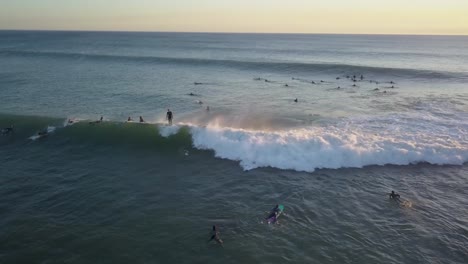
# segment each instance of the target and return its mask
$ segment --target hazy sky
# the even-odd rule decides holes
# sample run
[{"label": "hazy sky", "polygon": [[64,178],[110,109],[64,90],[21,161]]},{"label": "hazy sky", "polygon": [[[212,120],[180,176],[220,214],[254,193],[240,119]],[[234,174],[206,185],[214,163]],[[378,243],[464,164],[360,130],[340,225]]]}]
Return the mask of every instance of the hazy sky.
[{"label": "hazy sky", "polygon": [[161,0],[0,0],[0,29],[41,29],[64,30],[113,30],[136,31],[185,31],[208,32],[264,32],[299,33],[368,33],[391,34],[459,34],[468,35],[468,0],[169,0],[165,1]]}]

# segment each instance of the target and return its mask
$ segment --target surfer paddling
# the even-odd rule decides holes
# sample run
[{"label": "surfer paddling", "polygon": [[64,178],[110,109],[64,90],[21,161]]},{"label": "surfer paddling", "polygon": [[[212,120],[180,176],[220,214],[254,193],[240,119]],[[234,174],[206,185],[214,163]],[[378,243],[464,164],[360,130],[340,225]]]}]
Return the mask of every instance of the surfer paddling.
[{"label": "surfer paddling", "polygon": [[223,242],[222,240],[219,236],[219,234],[220,234],[216,225],[213,225],[212,230],[212,235],[209,241],[208,242],[212,241],[213,240],[215,241],[222,246],[223,246]]},{"label": "surfer paddling", "polygon": [[282,213],[284,209],[284,207],[283,205],[279,205],[277,204],[271,211],[267,218],[266,219],[268,224],[272,223],[276,223],[277,221],[277,220]]},{"label": "surfer paddling", "polygon": [[97,124],[103,122],[103,116],[101,116],[99,120],[89,122],[89,124]]}]

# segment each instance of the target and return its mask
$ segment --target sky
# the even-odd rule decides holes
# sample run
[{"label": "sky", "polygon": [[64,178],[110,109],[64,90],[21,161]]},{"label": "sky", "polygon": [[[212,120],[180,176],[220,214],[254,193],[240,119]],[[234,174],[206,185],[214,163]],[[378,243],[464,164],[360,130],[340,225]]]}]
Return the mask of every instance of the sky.
[{"label": "sky", "polygon": [[134,31],[212,32],[292,33],[396,34],[464,35],[468,35],[468,0],[165,0],[0,0],[0,29],[77,30]]}]

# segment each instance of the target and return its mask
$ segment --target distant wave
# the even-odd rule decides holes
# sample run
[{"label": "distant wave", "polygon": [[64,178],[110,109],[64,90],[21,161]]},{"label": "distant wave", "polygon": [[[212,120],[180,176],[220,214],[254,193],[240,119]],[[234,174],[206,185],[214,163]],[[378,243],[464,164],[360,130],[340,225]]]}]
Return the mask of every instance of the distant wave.
[{"label": "distant wave", "polygon": [[406,77],[411,78],[440,79],[456,78],[467,79],[468,74],[461,72],[453,72],[435,71],[416,69],[394,68],[365,66],[344,64],[322,63],[279,62],[246,61],[234,60],[222,60],[194,58],[161,57],[100,54],[36,51],[8,50],[0,50],[0,56],[10,56],[39,57],[76,60],[84,59],[95,60],[106,60],[120,62],[145,63],[166,64],[175,64],[197,66],[229,67],[247,70],[256,70],[280,72],[294,74],[295,73],[310,73],[345,74],[365,74]]},{"label": "distant wave", "polygon": [[[349,167],[359,168],[371,165],[384,165],[388,164],[403,165],[422,163],[460,165],[468,161],[468,114],[462,112],[436,116],[423,111],[419,113],[393,114],[387,116],[346,118],[331,124],[273,131],[250,130],[212,125],[202,126],[185,123],[172,126],[161,125],[113,122],[91,125],[86,120],[71,126],[59,127],[47,141],[88,143],[94,145],[130,145],[135,148],[150,149],[154,151],[175,151],[192,148],[213,151],[216,157],[237,161],[246,170],[262,167],[270,167],[310,172],[322,168],[335,169]],[[52,125],[57,126],[63,119],[6,116],[0,118],[0,124],[8,124],[15,118],[15,140],[25,140],[42,128]],[[0,142],[8,142],[8,136],[2,136]]]}]

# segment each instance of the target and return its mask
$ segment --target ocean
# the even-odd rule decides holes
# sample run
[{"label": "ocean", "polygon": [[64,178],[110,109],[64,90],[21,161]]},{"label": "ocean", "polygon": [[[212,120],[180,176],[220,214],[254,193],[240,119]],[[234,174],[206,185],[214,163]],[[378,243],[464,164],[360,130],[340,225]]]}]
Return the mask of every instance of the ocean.
[{"label": "ocean", "polygon": [[[468,36],[255,34],[22,31],[0,31],[0,128],[14,127],[12,131],[2,130],[0,141],[0,263],[467,263],[468,250]],[[265,217],[276,204],[284,204],[284,212],[275,224],[266,224]],[[217,225],[223,245],[210,241],[212,225]],[[174,113],[173,125],[167,125],[165,118],[168,108]],[[388,198],[392,189],[401,195],[400,202]],[[140,115],[146,122],[138,123]]]}]

